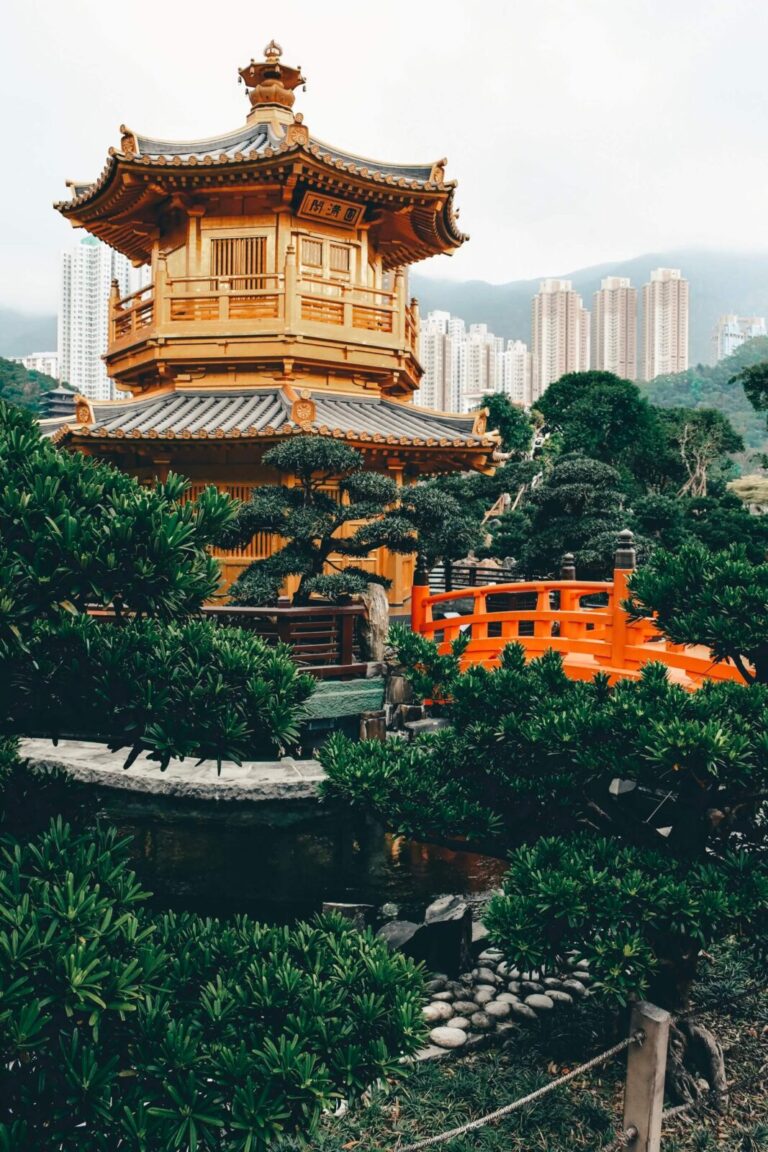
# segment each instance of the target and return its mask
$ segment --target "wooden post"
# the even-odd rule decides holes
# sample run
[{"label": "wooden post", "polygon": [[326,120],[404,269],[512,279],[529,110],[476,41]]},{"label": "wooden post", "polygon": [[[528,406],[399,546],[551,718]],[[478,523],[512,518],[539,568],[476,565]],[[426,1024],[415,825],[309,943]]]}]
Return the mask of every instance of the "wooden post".
[{"label": "wooden post", "polygon": [[634,1043],[628,1050],[623,1119],[625,1130],[634,1129],[637,1134],[630,1146],[634,1152],[660,1152],[666,1062],[669,1030],[671,1018],[669,1013],[648,1002],[638,1002],[633,1007],[630,1026],[632,1034],[642,1029],[644,1036],[642,1043]]},{"label": "wooden post", "polygon": [[429,578],[425,558],[422,554],[418,554],[416,568],[414,574],[411,599],[411,627],[414,632],[421,632],[424,625],[431,620],[431,608],[426,603],[430,595]]},{"label": "wooden post", "polygon": [[633,532],[625,528],[618,535],[614,564],[612,603],[612,639],[611,662],[613,667],[619,669],[625,666],[625,653],[627,641],[627,631],[628,619],[621,602],[627,596],[627,585],[629,574],[636,568],[636,555]]}]

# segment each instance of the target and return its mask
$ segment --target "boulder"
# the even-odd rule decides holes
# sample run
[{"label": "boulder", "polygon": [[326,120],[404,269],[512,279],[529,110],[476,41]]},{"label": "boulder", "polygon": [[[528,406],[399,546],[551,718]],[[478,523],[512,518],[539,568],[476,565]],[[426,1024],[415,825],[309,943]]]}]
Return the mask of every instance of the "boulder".
[{"label": "boulder", "polygon": [[461,897],[448,895],[440,898],[432,903],[426,910],[423,930],[427,954],[425,958],[428,967],[439,965],[447,970],[453,976],[467,969],[471,961],[471,948],[472,914],[469,905]]},{"label": "boulder", "polygon": [[470,1015],[477,1010],[477,1003],[473,1001],[465,999],[455,1000],[453,1004],[454,1011],[462,1015]]},{"label": "boulder", "polygon": [[449,1019],[446,1026],[450,1028],[458,1029],[469,1032],[470,1028],[470,1020],[463,1016],[456,1016]]},{"label": "boulder", "polygon": [[495,998],[495,991],[491,989],[481,989],[475,993],[474,1000],[477,1005],[484,1005]]},{"label": "boulder", "polygon": [[424,1020],[428,1023],[436,1023],[449,1020],[455,1013],[452,1005],[441,1002],[432,1002],[422,1007],[422,1013]]},{"label": "boulder", "polygon": [[495,1020],[499,1020],[507,1018],[511,1013],[510,1003],[499,1000],[495,1000],[485,1004],[485,1013]]},{"label": "boulder", "polygon": [[510,1005],[512,1015],[520,1019],[533,1020],[537,1019],[536,1012],[527,1003],[518,1002]]},{"label": "boulder", "polygon": [[473,1031],[484,1032],[491,1031],[494,1027],[494,1020],[486,1011],[476,1011],[471,1017],[471,1023]]},{"label": "boulder", "polygon": [[548,989],[546,995],[557,1004],[569,1005],[573,1004],[573,998],[567,993],[558,989]]},{"label": "boulder", "polygon": [[521,1002],[520,996],[509,992],[505,992],[497,995],[496,998],[496,1002],[512,1004]]},{"label": "boulder", "polygon": [[467,1032],[461,1029],[444,1026],[433,1028],[429,1035],[431,1042],[439,1047],[447,1049],[454,1049],[460,1047],[466,1043],[467,1039]]},{"label": "boulder", "polygon": [[587,989],[583,983],[575,979],[567,979],[562,982],[561,989],[579,998],[585,997]]},{"label": "boulder", "polygon": [[448,991],[439,992],[433,993],[431,999],[435,1001],[442,1001],[450,1003],[455,999],[454,994]]},{"label": "boulder", "polygon": [[554,1008],[554,1001],[550,996],[543,994],[533,994],[526,997],[524,1002],[526,1006],[537,1011],[548,1011]]}]

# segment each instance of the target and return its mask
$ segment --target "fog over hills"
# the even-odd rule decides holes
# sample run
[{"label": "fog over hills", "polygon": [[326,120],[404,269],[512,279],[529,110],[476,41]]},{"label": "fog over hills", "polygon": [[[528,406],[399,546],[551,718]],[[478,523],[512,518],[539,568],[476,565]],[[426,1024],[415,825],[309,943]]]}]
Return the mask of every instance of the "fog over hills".
[{"label": "fog over hills", "polygon": [[[581,294],[587,308],[592,309],[592,295],[603,277],[611,275],[629,276],[634,286],[640,288],[655,267],[680,267],[691,284],[691,364],[711,361],[711,333],[717,318],[723,313],[768,316],[768,252],[755,254],[692,249],[654,253],[573,271],[544,273],[535,279],[493,284],[483,281],[454,281],[428,278],[414,271],[411,276],[411,293],[419,298],[423,314],[434,309],[448,310],[469,323],[485,322],[496,335],[530,341],[531,299],[546,274],[570,279]],[[0,306],[0,356],[18,356],[56,348],[56,316],[26,314]]]},{"label": "fog over hills", "polygon": [[[692,249],[654,253],[568,272],[550,272],[545,275],[572,280],[575,289],[582,295],[585,306],[592,311],[592,296],[605,276],[628,276],[638,289],[648,280],[651,269],[662,267],[679,267],[690,282],[691,317],[690,340],[690,364],[711,362],[711,334],[718,317],[724,313],[768,316],[768,253],[753,254]],[[531,300],[544,276],[494,285],[483,281],[458,282],[428,278],[415,272],[411,276],[411,293],[419,299],[423,315],[434,309],[444,309],[462,318],[468,323],[485,322],[495,334],[507,338],[519,338],[530,344],[531,326]]]}]

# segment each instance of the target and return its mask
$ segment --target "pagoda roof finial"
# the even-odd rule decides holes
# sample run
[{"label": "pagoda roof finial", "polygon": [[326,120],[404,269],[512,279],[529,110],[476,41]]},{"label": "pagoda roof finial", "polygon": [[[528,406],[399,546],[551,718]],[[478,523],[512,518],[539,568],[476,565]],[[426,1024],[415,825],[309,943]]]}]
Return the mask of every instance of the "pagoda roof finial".
[{"label": "pagoda roof finial", "polygon": [[248,94],[253,110],[261,108],[278,108],[291,110],[295,101],[294,89],[306,83],[300,68],[293,68],[281,63],[283,48],[273,38],[264,49],[264,60],[260,63],[252,59],[249,64],[239,70],[239,77],[249,90]]}]

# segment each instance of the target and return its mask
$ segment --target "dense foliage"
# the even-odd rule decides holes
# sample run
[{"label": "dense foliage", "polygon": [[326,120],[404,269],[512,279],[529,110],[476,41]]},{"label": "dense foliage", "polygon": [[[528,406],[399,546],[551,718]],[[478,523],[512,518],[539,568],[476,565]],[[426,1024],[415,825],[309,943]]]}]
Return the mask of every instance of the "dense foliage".
[{"label": "dense foliage", "polygon": [[[685,1004],[701,946],[734,931],[764,939],[768,901],[768,872],[764,861],[765,829],[758,816],[768,788],[768,751],[763,735],[768,715],[768,688],[711,681],[694,694],[670,683],[661,665],[647,665],[640,682],[622,681],[611,688],[602,674],[589,682],[570,681],[553,651],[527,665],[521,648],[511,645],[494,671],[475,666],[459,673],[457,649],[452,672],[440,665],[440,688],[451,692],[447,711],[454,727],[410,745],[354,745],[336,738],[321,752],[331,791],[375,811],[400,831],[420,837],[493,846],[500,856],[512,848],[512,875],[504,895],[492,900],[490,919],[497,942],[525,967],[558,961],[573,947],[593,962],[603,994],[615,1000],[647,991],[667,1005]],[[402,654],[423,676],[433,658],[428,641],[414,637]],[[559,839],[536,847],[535,841],[547,836]]]},{"label": "dense foliage", "polygon": [[636,618],[655,616],[659,629],[675,644],[706,644],[717,661],[732,659],[747,683],[757,682],[768,684],[768,562],[757,563],[742,544],[724,544],[721,549],[711,550],[699,542],[687,542],[676,552],[659,551],[631,577],[628,607]]},{"label": "dense foliage", "polygon": [[45,392],[56,388],[59,382],[53,378],[37,371],[26,369],[22,364],[0,357],[0,400],[15,405],[35,411],[38,407],[40,396]]},{"label": "dense foliage", "polygon": [[513,498],[509,511],[489,521],[484,555],[515,560],[521,572],[529,577],[556,575],[563,552],[574,552],[579,575],[601,579],[610,575],[613,533],[622,526],[635,531],[642,556],[658,547],[677,548],[686,540],[701,540],[711,548],[734,542],[742,543],[753,560],[763,559],[768,543],[768,526],[752,515],[726,487],[734,472],[733,456],[743,448],[742,439],[720,411],[705,408],[659,407],[649,403],[635,384],[607,372],[569,373],[551,385],[537,403],[538,417],[543,421],[541,442],[532,461],[523,461],[500,470],[499,479]]},{"label": "dense foliage", "polygon": [[285,542],[268,557],[253,562],[240,576],[230,592],[235,603],[249,605],[273,604],[289,577],[299,578],[293,601],[303,604],[315,593],[333,600],[364,592],[371,582],[388,586],[389,580],[355,563],[380,546],[404,555],[421,549],[433,564],[442,556],[462,557],[480,541],[479,525],[463,510],[460,502],[431,483],[401,489],[391,477],[365,468],[362,454],[342,442],[307,434],[290,439],[265,452],[264,463],[293,481],[255,489],[249,502],[241,507],[236,520],[219,535],[219,543],[229,547],[246,543],[258,532],[270,532]]},{"label": "dense foliage", "polygon": [[243,916],[226,923],[187,914],[150,915],[145,908],[146,896],[129,867],[125,847],[112,828],[76,833],[59,820],[25,844],[6,836],[0,846],[0,1147],[6,1152],[102,1152],[106,1150],[263,1152],[282,1133],[310,1134],[335,1096],[354,1098],[376,1078],[398,1074],[400,1053],[412,1051],[421,1037],[420,982],[409,960],[331,917],[290,928],[266,928]]},{"label": "dense foliage", "polygon": [[[231,759],[273,751],[295,739],[302,703],[311,692],[312,682],[300,675],[285,649],[268,650],[261,641],[243,632],[187,619],[219,586],[219,569],[206,547],[235,514],[231,500],[210,487],[195,502],[185,501],[186,481],[174,475],[150,488],[102,462],[59,450],[41,438],[33,419],[20,409],[0,404],[0,473],[10,479],[0,492],[0,730],[57,736],[67,731],[107,738],[113,747],[130,747],[132,758],[145,749],[165,767],[171,757],[197,755]],[[118,617],[114,624],[84,613],[90,604],[111,607]]]}]

